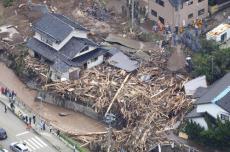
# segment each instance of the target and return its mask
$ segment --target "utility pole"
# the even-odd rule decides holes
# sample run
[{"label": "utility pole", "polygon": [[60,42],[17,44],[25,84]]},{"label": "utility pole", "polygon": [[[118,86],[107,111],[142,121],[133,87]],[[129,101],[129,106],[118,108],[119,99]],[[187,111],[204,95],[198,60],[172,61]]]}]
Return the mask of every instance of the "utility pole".
[{"label": "utility pole", "polygon": [[111,139],[112,135],[112,127],[111,126],[112,122],[116,120],[115,114],[114,116],[112,113],[109,113],[105,115],[105,121],[108,125],[109,123],[108,134],[108,147],[107,152],[110,152],[111,147],[112,143],[112,137]]},{"label": "utility pole", "polygon": [[134,24],[134,0],[131,0],[132,5],[131,3],[132,7],[132,17],[131,21],[132,23],[131,22],[132,26],[132,30],[133,30]]}]

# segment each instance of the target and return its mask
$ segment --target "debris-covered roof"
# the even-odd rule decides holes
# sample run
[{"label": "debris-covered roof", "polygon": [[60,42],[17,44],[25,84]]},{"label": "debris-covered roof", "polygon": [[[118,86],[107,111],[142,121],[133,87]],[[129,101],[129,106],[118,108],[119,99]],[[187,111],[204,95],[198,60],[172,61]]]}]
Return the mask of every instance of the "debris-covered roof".
[{"label": "debris-covered roof", "polygon": [[202,104],[211,103],[214,98],[216,97],[224,90],[228,87],[230,86],[230,73],[227,74],[216,82],[210,86],[208,88],[207,92],[196,101],[196,104]]},{"label": "debris-covered roof", "polygon": [[114,67],[120,68],[128,72],[131,72],[135,70],[139,67],[139,65],[137,61],[130,60],[128,56],[127,56],[123,53],[120,51],[116,52],[118,53],[113,54],[113,56],[112,57],[108,59],[108,63],[111,65],[116,66]]},{"label": "debris-covered roof", "polygon": [[60,42],[64,40],[74,29],[75,28],[61,20],[52,14],[50,13],[46,13],[48,14],[44,14],[33,26],[34,29],[39,31],[51,37]]}]

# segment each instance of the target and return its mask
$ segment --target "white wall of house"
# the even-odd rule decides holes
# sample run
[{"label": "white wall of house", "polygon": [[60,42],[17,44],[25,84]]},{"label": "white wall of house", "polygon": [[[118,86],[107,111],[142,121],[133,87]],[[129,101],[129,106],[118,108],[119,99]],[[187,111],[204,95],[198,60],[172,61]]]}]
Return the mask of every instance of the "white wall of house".
[{"label": "white wall of house", "polygon": [[220,118],[220,114],[224,114],[229,115],[229,113],[217,105],[213,103],[209,103],[207,104],[203,104],[197,105],[197,112],[200,113],[206,112],[213,117],[216,118],[219,116]]},{"label": "white wall of house", "polygon": [[69,41],[72,37],[83,38],[87,38],[87,32],[83,31],[82,31],[77,30],[73,31],[59,44],[53,42],[52,45],[48,44],[41,40],[42,39],[40,34],[37,32],[35,32],[34,38],[35,38],[44,43],[48,45],[58,51],[67,43],[69,42]]},{"label": "white wall of house", "polygon": [[94,59],[87,61],[87,69],[91,68],[100,64],[103,62],[103,55],[100,56],[96,58],[98,59],[94,61]]},{"label": "white wall of house", "polygon": [[191,118],[190,121],[192,121],[198,124],[206,130],[208,129],[208,126],[204,118],[202,117],[199,117],[195,118]]}]

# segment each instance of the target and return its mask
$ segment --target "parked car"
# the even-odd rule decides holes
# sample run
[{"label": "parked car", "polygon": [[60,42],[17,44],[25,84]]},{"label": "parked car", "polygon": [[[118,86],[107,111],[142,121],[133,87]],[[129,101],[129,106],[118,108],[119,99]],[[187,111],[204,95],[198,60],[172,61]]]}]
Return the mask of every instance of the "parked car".
[{"label": "parked car", "polygon": [[10,144],[10,149],[15,152],[29,152],[28,147],[26,145],[16,142],[14,142]]},{"label": "parked car", "polygon": [[0,147],[0,152],[7,152],[9,151],[5,149],[1,149]]},{"label": "parked car", "polygon": [[5,130],[6,129],[0,128],[0,140],[6,139],[7,138],[7,134]]}]

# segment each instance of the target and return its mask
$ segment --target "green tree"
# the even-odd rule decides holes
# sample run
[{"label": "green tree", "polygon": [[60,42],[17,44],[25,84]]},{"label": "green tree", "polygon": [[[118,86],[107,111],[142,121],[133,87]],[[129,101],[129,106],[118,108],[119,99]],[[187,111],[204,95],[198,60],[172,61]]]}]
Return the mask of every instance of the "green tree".
[{"label": "green tree", "polygon": [[205,129],[203,128],[198,124],[192,121],[188,121],[186,124],[185,128],[185,132],[188,134],[189,138],[189,139],[194,140],[199,140],[200,136],[200,133]]},{"label": "green tree", "polygon": [[4,7],[8,7],[11,6],[14,0],[3,0],[3,3]]}]

